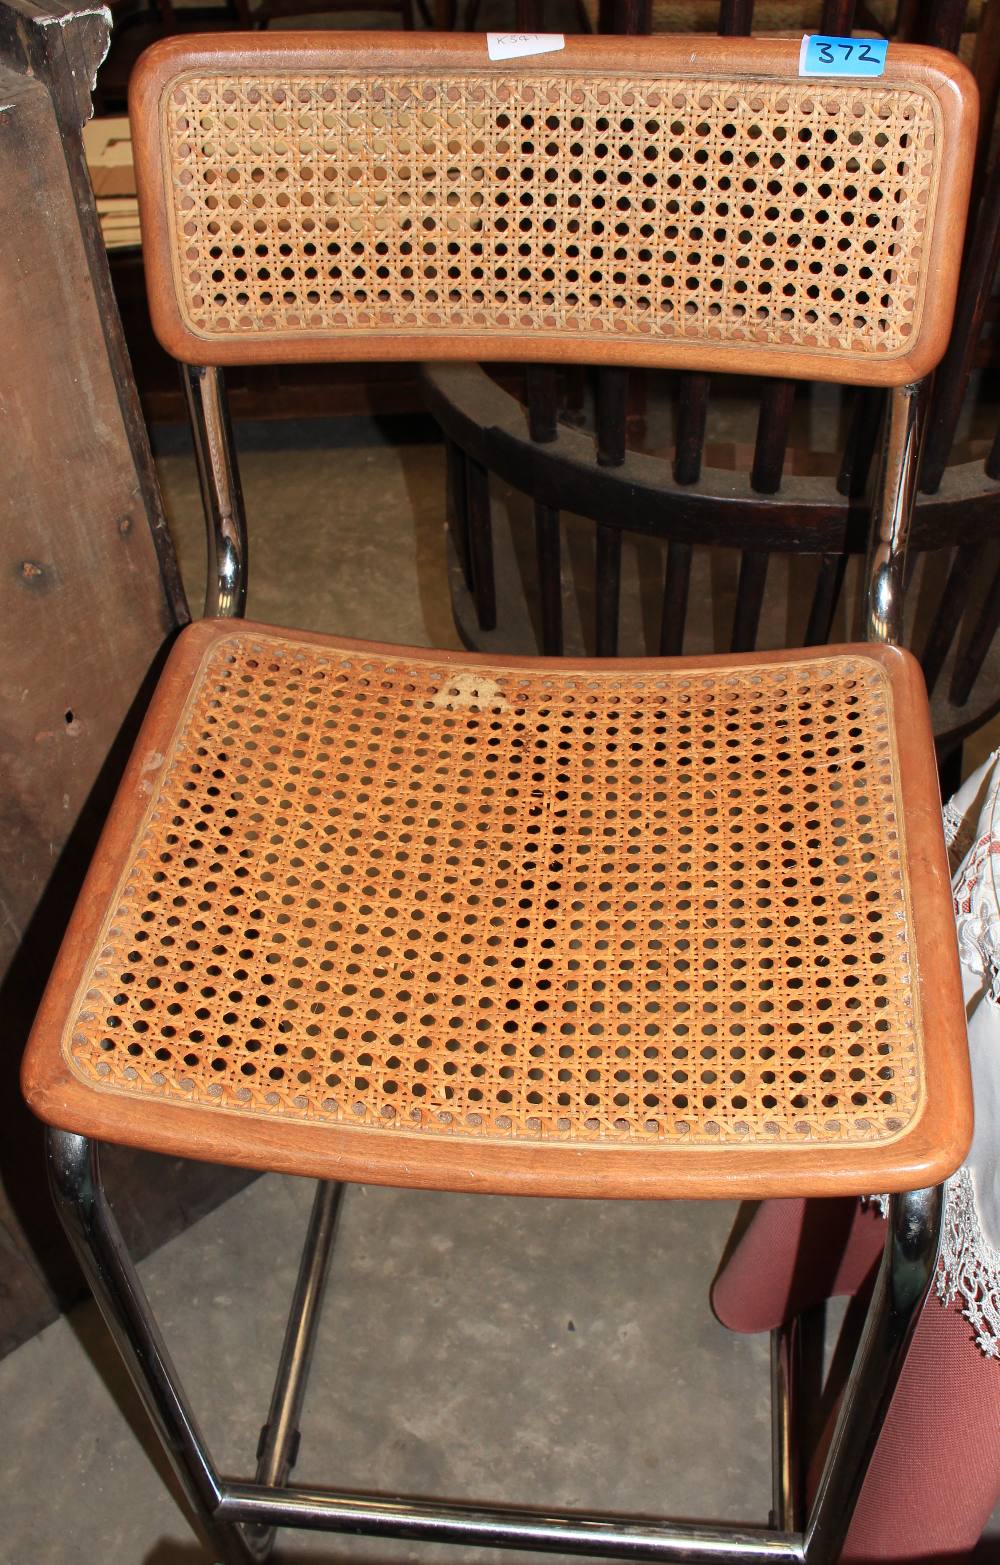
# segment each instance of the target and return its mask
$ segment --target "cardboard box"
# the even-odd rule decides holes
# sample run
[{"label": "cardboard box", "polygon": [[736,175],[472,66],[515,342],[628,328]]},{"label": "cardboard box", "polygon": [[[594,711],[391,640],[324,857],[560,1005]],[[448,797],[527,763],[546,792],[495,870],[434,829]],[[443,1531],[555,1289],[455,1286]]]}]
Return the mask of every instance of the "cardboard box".
[{"label": "cardboard box", "polygon": [[125,115],[95,119],[83,126],[84,147],[95,195],[99,197],[135,196],[135,183],[129,122]]}]

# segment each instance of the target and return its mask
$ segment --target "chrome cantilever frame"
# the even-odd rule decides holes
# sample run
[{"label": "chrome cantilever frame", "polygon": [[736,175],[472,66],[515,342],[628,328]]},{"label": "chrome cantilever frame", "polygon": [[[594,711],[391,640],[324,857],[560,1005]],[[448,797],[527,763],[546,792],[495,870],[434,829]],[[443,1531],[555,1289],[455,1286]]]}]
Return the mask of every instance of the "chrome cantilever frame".
[{"label": "chrome cantilever frame", "polygon": [[605,1558],[667,1560],[735,1565],[739,1562],[795,1562],[799,1565],[833,1565],[839,1553],[936,1264],[941,1220],[940,1189],[892,1196],[885,1252],[862,1339],[815,1500],[802,1524],[791,1496],[779,1488],[777,1525],[771,1528],[728,1527],[417,1500],[288,1485],[287,1475],[296,1454],[299,1416],[336,1221],[339,1187],[318,1187],[254,1482],[222,1478],[213,1462],[117,1226],[102,1185],[98,1145],[74,1134],[48,1131],[49,1176],[56,1206],[88,1281],[206,1539],[221,1565],[259,1565],[271,1552],[276,1527],[570,1553]]},{"label": "chrome cantilever frame", "polygon": [[[277,1527],[609,1557],[717,1563],[779,1561],[831,1565],[838,1559],[936,1264],[941,1229],[942,1189],[919,1190],[891,1197],[884,1258],[817,1491],[806,1510],[796,1380],[800,1351],[797,1321],[772,1333],[773,1510],[771,1528],[738,1528],[384,1497],[289,1485],[288,1477],[298,1455],[298,1429],[340,1204],[340,1186],[318,1183],[266,1423],[262,1430],[253,1482],[222,1478],[212,1460],[102,1188],[98,1144],[51,1128],[47,1133],[50,1184],[57,1209],[94,1295],[180,1482],[187,1501],[219,1565],[260,1565],[272,1552]],[[221,369],[184,368],[208,532],[210,561],[205,615],[239,616],[245,607],[247,546],[243,500]],[[925,408],[923,385],[893,391],[886,422],[878,493],[873,510],[863,613],[866,640],[897,641],[901,633],[905,550]]]},{"label": "chrome cantilever frame", "polygon": [[[928,380],[893,388],[888,397],[882,433],[881,454],[871,512],[861,614],[861,630],[866,641],[896,643],[902,641],[906,551],[916,492],[916,482],[926,421]],[[771,1332],[772,1519],[775,1525],[793,1531],[801,1524],[805,1497],[801,1456],[805,1443],[798,1385],[802,1366],[802,1321],[794,1318]],[[825,1500],[823,1530],[831,1525]]]},{"label": "chrome cantilever frame", "polygon": [[242,617],[246,604],[248,550],[245,508],[223,374],[221,368],[181,365],[181,373],[191,424],[207,532],[208,560],[204,617]]},{"label": "chrome cantilever frame", "polygon": [[863,635],[869,641],[896,643],[902,640],[905,556],[910,522],[913,511],[920,452],[926,427],[928,380],[891,389],[884,424],[880,470],[870,525],[863,608]]},{"label": "chrome cantilever frame", "polygon": [[[223,374],[220,368],[184,365],[181,369],[193,434],[207,532],[208,568],[204,613],[206,617],[242,616],[246,603],[248,546],[245,508]],[[890,393],[883,435],[881,464],[870,529],[863,606],[863,633],[866,640],[895,643],[901,640],[905,555],[926,418],[928,381],[897,387]]]}]

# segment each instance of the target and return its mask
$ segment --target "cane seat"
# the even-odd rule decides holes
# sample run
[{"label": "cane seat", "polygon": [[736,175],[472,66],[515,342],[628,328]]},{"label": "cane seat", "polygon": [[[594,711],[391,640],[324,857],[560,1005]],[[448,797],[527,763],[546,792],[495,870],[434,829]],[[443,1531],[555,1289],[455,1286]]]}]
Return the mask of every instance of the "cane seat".
[{"label": "cane seat", "polygon": [[143,1144],[182,1154],[343,1177],[469,1188],[656,1195],[839,1189],[921,1183],[960,1156],[967,1128],[952,1085],[962,1049],[944,856],[919,672],[904,651],[872,646],[703,660],[483,660],[215,621],[188,628],[172,655],[64,948],[29,1055],[29,1096],[37,1109],[105,1139],[128,1140],[141,1122]]}]

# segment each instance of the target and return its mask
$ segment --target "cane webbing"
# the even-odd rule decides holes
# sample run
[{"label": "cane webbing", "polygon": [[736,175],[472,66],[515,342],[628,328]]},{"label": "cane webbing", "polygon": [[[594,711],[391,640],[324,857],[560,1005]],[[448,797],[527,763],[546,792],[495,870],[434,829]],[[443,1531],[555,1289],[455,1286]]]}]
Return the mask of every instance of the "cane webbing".
[{"label": "cane webbing", "polygon": [[441,657],[391,656],[246,630],[218,640],[202,662],[168,750],[147,763],[148,807],[79,993],[62,1045],[74,1071],[100,1090],[194,1103],[209,1111],[415,1130],[438,1136],[568,1142],[722,1144],[886,1141],[911,1122],[923,1096],[922,1046],[914,1008],[888,676],[876,662],[855,654],[724,667],[480,668]]},{"label": "cane webbing", "polygon": [[564,333],[575,338],[745,343],[884,359],[904,354],[918,333],[941,155],[940,110],[930,89],[879,82],[654,78],[534,70],[510,77],[442,69],[436,76],[327,73],[182,74],[164,95],[161,116],[175,288],[183,325],[203,338],[315,337],[317,333]]}]

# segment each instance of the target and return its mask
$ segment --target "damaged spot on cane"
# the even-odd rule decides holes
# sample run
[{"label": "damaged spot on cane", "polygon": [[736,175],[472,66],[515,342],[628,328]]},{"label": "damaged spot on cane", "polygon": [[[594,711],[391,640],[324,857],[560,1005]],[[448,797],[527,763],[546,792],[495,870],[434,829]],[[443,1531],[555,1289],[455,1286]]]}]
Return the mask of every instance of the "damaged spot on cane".
[{"label": "damaged spot on cane", "polygon": [[445,681],[433,696],[430,703],[433,707],[452,711],[457,710],[502,711],[507,709],[507,703],[502,695],[498,684],[476,672],[457,673]]},{"label": "damaged spot on cane", "polygon": [[146,755],[142,763],[139,784],[139,791],[146,795],[151,794],[153,785],[151,774],[159,770],[163,763],[164,759],[163,753],[157,750],[152,750]]}]

